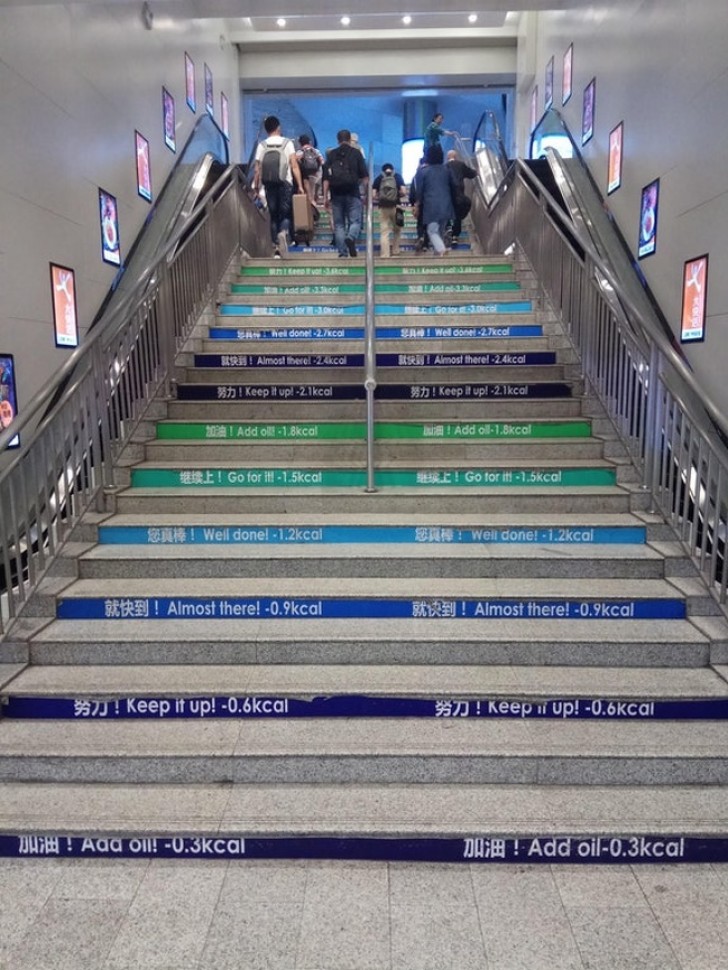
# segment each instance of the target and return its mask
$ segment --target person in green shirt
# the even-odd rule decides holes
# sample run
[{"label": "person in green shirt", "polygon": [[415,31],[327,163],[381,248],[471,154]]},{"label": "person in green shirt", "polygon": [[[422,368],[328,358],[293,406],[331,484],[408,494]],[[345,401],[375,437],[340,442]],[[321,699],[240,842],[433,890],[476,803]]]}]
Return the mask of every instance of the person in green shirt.
[{"label": "person in green shirt", "polygon": [[428,148],[440,144],[440,138],[444,135],[454,135],[452,131],[447,130],[442,127],[444,116],[439,112],[434,115],[432,120],[425,130],[424,135],[424,143],[423,150],[426,154]]}]

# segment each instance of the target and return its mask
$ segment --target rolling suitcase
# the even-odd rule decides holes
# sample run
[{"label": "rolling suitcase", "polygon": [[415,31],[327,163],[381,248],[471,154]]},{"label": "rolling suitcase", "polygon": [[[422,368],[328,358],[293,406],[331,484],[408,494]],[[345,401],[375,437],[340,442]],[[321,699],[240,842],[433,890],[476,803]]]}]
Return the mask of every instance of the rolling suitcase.
[{"label": "rolling suitcase", "polygon": [[314,222],[313,209],[306,194],[297,194],[293,196],[293,215],[294,237],[296,243],[310,244],[313,236],[313,226]]}]

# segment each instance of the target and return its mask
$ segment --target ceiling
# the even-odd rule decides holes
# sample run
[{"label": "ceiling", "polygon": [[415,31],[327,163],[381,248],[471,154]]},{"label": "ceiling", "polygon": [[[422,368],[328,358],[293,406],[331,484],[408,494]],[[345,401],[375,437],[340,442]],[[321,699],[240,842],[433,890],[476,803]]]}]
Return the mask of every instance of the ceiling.
[{"label": "ceiling", "polygon": [[[428,34],[432,36],[460,37],[463,42],[481,40],[489,36],[513,35],[517,21],[516,13],[528,10],[559,10],[583,5],[585,0],[147,0],[155,19],[173,18],[196,19],[220,18],[226,21],[227,39],[244,47],[267,46],[275,40],[286,45],[302,35],[310,42],[312,31],[323,39],[331,32],[340,36],[345,31],[353,41],[363,30],[370,40],[372,31],[382,36],[426,39]],[[78,5],[136,5],[142,12],[143,0],[74,0]],[[48,0],[0,0],[0,6],[30,6],[48,4]],[[343,14],[348,14],[352,21],[346,27],[340,23]],[[413,18],[407,26],[401,21],[404,14]],[[279,18],[285,18],[285,27],[277,23]],[[478,17],[474,22],[468,21],[471,14]]]}]

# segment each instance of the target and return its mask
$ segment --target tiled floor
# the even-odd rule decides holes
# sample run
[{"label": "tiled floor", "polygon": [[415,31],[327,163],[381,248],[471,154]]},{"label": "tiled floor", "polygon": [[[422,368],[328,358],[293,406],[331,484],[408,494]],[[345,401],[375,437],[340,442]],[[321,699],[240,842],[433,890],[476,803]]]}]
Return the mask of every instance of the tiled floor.
[{"label": "tiled floor", "polygon": [[654,970],[721,970],[728,967],[728,865],[611,867],[553,866],[510,867],[321,862],[221,862],[0,860],[0,970],[273,970]]}]

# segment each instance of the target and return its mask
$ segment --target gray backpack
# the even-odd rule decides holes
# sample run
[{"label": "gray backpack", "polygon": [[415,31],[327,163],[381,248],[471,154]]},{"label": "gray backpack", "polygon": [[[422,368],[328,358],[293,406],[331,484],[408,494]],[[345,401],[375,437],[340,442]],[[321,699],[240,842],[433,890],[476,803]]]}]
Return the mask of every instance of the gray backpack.
[{"label": "gray backpack", "polygon": [[278,185],[288,181],[289,165],[286,150],[291,141],[287,139],[279,145],[272,144],[268,141],[263,142],[265,149],[261,162],[261,180],[264,185]]},{"label": "gray backpack", "polygon": [[380,203],[386,206],[392,206],[397,203],[399,196],[399,191],[394,173],[388,173],[383,175],[379,186],[378,195]]}]

